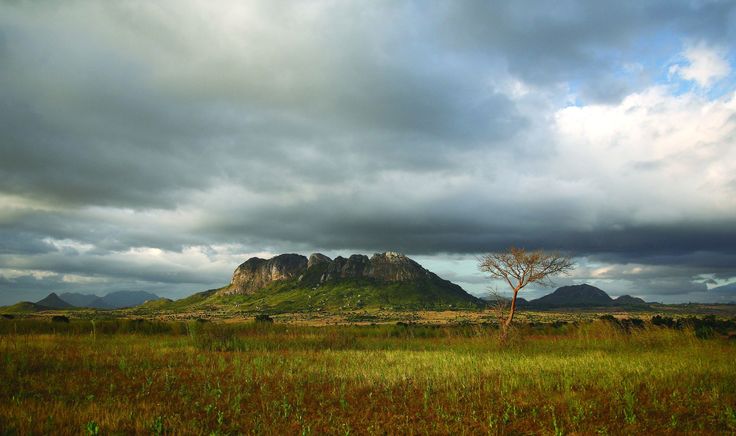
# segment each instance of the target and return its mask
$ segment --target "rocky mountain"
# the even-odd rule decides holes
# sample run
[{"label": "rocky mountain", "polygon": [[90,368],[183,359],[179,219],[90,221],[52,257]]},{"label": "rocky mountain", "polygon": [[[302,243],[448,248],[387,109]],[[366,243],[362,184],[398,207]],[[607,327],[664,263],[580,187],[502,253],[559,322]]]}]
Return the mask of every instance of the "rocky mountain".
[{"label": "rocky mountain", "polygon": [[375,253],[371,258],[365,255],[355,254],[347,258],[338,256],[334,260],[320,253],[313,253],[309,258],[296,254],[282,254],[267,260],[255,257],[247,260],[235,270],[229,288],[221,294],[252,294],[273,282],[286,280],[295,278],[306,284],[320,284],[348,279],[372,279],[383,282],[400,282],[416,280],[422,278],[431,278],[432,274],[410,258],[397,252]]},{"label": "rocky mountain", "polygon": [[460,286],[442,279],[405,255],[393,252],[377,253],[370,257],[359,254],[332,259],[320,253],[315,253],[307,257],[296,254],[283,254],[270,259],[252,258],[237,267],[233,274],[230,285],[216,292],[219,297],[240,296],[239,302],[256,307],[274,307],[286,310],[307,310],[311,308],[327,307],[356,308],[372,306],[399,306],[426,307],[434,305],[481,305],[480,300],[465,292]]},{"label": "rocky mountain", "polygon": [[308,258],[297,254],[282,254],[267,260],[255,257],[249,259],[238,267],[235,271],[232,278],[230,287],[222,294],[252,294],[272,282],[294,278],[308,268]]},{"label": "rocky mountain", "polygon": [[72,308],[73,306],[67,302],[63,300],[55,293],[52,293],[43,299],[35,303],[36,305],[41,306],[47,308],[55,309],[59,309]]}]

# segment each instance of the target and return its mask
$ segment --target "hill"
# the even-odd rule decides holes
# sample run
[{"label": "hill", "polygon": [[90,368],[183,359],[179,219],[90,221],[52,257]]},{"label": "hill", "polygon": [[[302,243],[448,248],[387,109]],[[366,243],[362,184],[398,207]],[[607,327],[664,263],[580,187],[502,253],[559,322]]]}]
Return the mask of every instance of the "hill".
[{"label": "hill", "polygon": [[529,306],[535,307],[589,307],[608,306],[612,305],[613,300],[607,293],[596,287],[586,284],[577,285],[564,286],[557,289],[552,293],[537,299],[529,301]]},{"label": "hill", "polygon": [[161,299],[157,295],[143,291],[116,291],[108,294],[101,298],[99,303],[114,309],[138,306],[150,300],[157,300]]},{"label": "hill", "polygon": [[55,293],[52,293],[43,299],[35,303],[36,305],[47,308],[56,309],[63,309],[72,308],[73,306],[67,302],[63,300]]},{"label": "hill", "polygon": [[41,311],[46,310],[50,310],[51,308],[39,305],[35,303],[24,301],[25,302],[20,302],[10,306],[0,307],[0,312],[10,314],[28,313],[32,313]]},{"label": "hill", "polygon": [[203,292],[162,306],[162,309],[181,310],[227,308],[248,311],[296,312],[328,310],[348,310],[385,307],[407,309],[438,308],[476,308],[485,305],[482,301],[466,292],[459,286],[436,275],[402,254],[388,252],[375,254],[371,257],[356,254],[346,258],[339,256],[333,259],[318,253],[312,254],[309,258],[296,254],[283,254],[269,259],[251,258],[236,268],[230,284],[222,288]]},{"label": "hill", "polygon": [[102,309],[115,309],[138,306],[146,302],[160,299],[157,295],[148,292],[140,291],[116,291],[101,297],[92,294],[70,293],[64,293],[59,296],[60,299],[75,307],[84,307]]},{"label": "hill", "polygon": [[93,294],[69,293],[63,293],[59,295],[61,299],[67,302],[76,307],[83,307],[105,309],[110,309],[111,307],[104,302],[103,298]]},{"label": "hill", "polygon": [[603,308],[607,307],[616,308],[641,308],[648,307],[649,303],[640,298],[628,295],[624,295],[614,299],[609,296],[606,292],[594,286],[587,284],[581,284],[577,285],[564,286],[557,289],[553,292],[540,298],[519,304],[523,307],[534,309],[573,308]]},{"label": "hill", "polygon": [[136,308],[147,310],[155,310],[164,309],[170,306],[174,301],[170,299],[166,298],[160,298],[153,300],[149,300],[138,306]]},{"label": "hill", "polygon": [[619,306],[647,306],[648,304],[646,301],[640,298],[627,295],[623,295],[614,299],[614,305]]}]

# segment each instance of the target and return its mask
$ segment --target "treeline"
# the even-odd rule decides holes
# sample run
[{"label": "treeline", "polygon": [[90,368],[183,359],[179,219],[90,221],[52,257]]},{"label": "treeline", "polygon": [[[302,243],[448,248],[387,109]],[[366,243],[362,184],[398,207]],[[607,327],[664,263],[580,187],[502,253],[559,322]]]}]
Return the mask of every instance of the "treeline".
[{"label": "treeline", "polygon": [[[249,322],[230,323],[212,322],[202,319],[179,321],[166,321],[139,319],[107,319],[103,320],[71,319],[64,316],[56,316],[47,319],[31,318],[18,319],[11,316],[0,317],[0,334],[97,334],[104,335],[127,334],[139,334],[192,335],[197,333],[233,335],[231,334],[258,334],[262,332],[277,333],[291,331],[315,331],[329,329],[351,330],[361,336],[388,337],[467,337],[483,335],[498,328],[497,324],[493,322],[473,323],[468,321],[439,325],[403,322],[363,325],[315,326],[297,326],[275,323],[268,315],[259,315]],[[731,335],[736,337],[736,318],[728,319],[720,319],[712,315],[701,317],[692,316],[678,318],[656,315],[649,320],[637,318],[617,318],[611,315],[602,315],[599,320],[611,325],[624,332],[630,332],[647,328],[663,328],[679,330],[692,330],[699,338],[707,338],[719,335]],[[515,329],[525,332],[556,334],[571,330],[592,321],[518,322]]]},{"label": "treeline", "polygon": [[[692,330],[698,338],[705,339],[713,337],[717,335],[725,335],[736,338],[736,318],[730,319],[719,319],[712,315],[701,317],[692,316],[680,318],[676,318],[659,315],[654,315],[649,322],[650,326],[680,330]],[[612,324],[623,330],[628,332],[634,329],[641,329],[645,328],[647,324],[644,320],[637,318],[624,318],[620,319],[610,315],[603,315],[600,319]]]}]

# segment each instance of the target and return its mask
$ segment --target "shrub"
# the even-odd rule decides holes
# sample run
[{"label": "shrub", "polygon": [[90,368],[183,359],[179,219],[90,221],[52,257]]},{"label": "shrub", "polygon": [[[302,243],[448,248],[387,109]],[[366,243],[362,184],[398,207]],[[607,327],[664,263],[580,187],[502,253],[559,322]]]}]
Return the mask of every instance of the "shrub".
[{"label": "shrub", "polygon": [[697,327],[694,332],[696,337],[700,339],[708,339],[712,338],[715,334],[715,333],[714,329],[709,326],[705,325],[704,325]]},{"label": "shrub", "polygon": [[272,323],[275,321],[267,314],[259,314],[254,317],[256,323]]},{"label": "shrub", "polygon": [[67,325],[70,321],[68,317],[66,316],[60,315],[56,315],[52,317],[52,322],[65,323],[67,323]]},{"label": "shrub", "polygon": [[661,326],[668,327],[670,328],[675,327],[676,323],[671,317],[664,317],[660,315],[656,315],[651,318],[651,323],[656,326]]}]

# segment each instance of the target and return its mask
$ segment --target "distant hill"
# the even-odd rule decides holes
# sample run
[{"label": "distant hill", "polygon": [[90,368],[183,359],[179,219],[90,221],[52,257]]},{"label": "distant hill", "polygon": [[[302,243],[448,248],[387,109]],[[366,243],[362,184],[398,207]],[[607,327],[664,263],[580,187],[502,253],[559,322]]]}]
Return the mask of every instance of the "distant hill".
[{"label": "distant hill", "polygon": [[618,308],[625,307],[647,307],[648,303],[641,298],[624,295],[614,299],[609,296],[606,292],[594,286],[586,284],[559,287],[553,292],[540,298],[521,304],[522,307],[546,309],[549,308],[567,308],[614,307]]},{"label": "distant hill", "polygon": [[138,306],[150,300],[156,300],[161,299],[157,295],[143,291],[119,291],[110,293],[101,298],[101,302],[111,308],[122,308]]},{"label": "distant hill", "polygon": [[102,297],[90,294],[72,293],[64,293],[60,295],[53,293],[42,300],[35,303],[41,307],[58,309],[75,308],[117,309],[137,306],[149,301],[161,299],[156,295],[148,292],[140,291],[116,291],[108,294]]},{"label": "distant hill", "polygon": [[645,306],[649,304],[643,299],[637,297],[633,297],[629,295],[623,295],[614,299],[614,305],[619,306]]},{"label": "distant hill", "polygon": [[62,294],[59,294],[59,298],[76,307],[95,307],[96,301],[101,299],[97,295],[87,294],[81,294],[77,292],[66,292]]},{"label": "distant hill", "polygon": [[35,303],[36,305],[48,308],[55,309],[61,309],[72,308],[73,306],[67,302],[63,300],[55,293],[52,293],[43,299]]},{"label": "distant hill", "polygon": [[141,309],[150,310],[155,310],[167,308],[174,301],[167,298],[160,298],[153,300],[149,300],[136,307]]},{"label": "distant hill", "polygon": [[586,284],[579,285],[564,286],[557,289],[552,293],[537,299],[529,301],[529,306],[535,307],[588,307],[609,306],[613,304],[613,299],[604,291],[596,287]]}]

